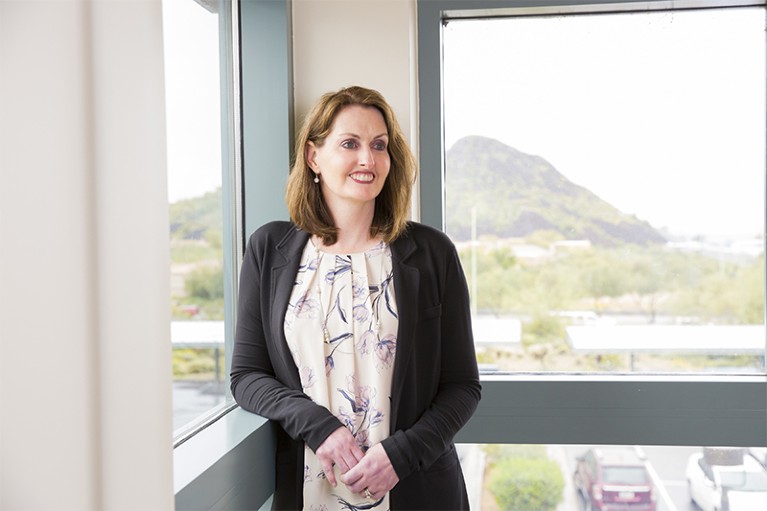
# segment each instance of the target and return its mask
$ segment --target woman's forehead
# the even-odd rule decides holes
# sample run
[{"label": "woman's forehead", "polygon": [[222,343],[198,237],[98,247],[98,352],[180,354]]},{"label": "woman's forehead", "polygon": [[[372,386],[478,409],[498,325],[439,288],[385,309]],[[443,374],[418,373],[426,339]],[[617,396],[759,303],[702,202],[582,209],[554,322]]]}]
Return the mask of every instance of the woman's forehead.
[{"label": "woman's forehead", "polygon": [[336,114],[330,127],[329,133],[336,133],[347,132],[358,135],[371,133],[371,132],[378,136],[388,135],[388,129],[383,115],[376,107],[372,106],[353,104],[341,108]]}]

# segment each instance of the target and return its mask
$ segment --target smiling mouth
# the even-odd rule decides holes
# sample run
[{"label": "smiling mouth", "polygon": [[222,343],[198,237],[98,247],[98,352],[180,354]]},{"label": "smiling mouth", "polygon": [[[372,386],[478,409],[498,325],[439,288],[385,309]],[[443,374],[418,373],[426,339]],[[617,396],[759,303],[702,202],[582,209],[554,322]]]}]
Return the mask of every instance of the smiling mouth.
[{"label": "smiling mouth", "polygon": [[371,183],[374,179],[374,174],[370,173],[354,173],[349,176],[356,182],[363,183]]}]

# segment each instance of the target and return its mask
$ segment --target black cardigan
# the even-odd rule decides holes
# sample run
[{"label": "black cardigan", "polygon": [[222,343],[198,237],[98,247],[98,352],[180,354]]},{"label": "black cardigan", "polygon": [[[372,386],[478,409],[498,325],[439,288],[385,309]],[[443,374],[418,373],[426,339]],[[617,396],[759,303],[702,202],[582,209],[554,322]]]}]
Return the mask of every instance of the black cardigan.
[{"label": "black cardigan", "polygon": [[[390,494],[391,509],[468,509],[465,487],[453,443],[453,437],[472,415],[480,398],[480,386],[472,336],[468,291],[457,253],[451,241],[441,231],[416,223],[409,223],[406,231],[391,246],[399,325],[392,385],[390,435],[382,443],[400,480]],[[270,419],[282,427],[277,429],[276,490],[273,502],[273,509],[302,509],[303,442],[315,451],[341,423],[329,410],[313,402],[302,390],[298,372],[286,342],[283,329],[284,319],[303,250],[310,236],[289,222],[271,222],[254,232],[247,245],[241,271],[237,322],[231,374],[231,387],[235,399],[241,407]]]}]

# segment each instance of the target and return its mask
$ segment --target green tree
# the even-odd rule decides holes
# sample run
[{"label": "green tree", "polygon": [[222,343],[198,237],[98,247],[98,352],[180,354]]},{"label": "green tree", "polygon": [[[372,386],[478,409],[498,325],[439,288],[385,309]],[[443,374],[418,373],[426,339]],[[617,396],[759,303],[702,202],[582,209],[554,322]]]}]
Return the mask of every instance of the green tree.
[{"label": "green tree", "polygon": [[765,295],[764,291],[765,281],[765,263],[764,254],[754,261],[751,265],[744,267],[739,271],[733,286],[740,291],[740,300],[735,303],[734,314],[738,321],[745,324],[763,324],[765,320],[764,314],[765,304]]},{"label": "green tree", "polygon": [[555,510],[562,497],[562,493],[564,486],[564,480],[559,467],[557,463],[549,459],[541,458],[527,458],[509,457],[501,460],[494,466],[489,477],[489,488],[502,510],[517,511],[551,511]]},{"label": "green tree", "polygon": [[594,249],[575,258],[579,270],[581,290],[589,297],[593,299],[595,310],[600,310],[599,299],[603,297],[618,297],[629,290],[629,274],[624,260],[614,250],[604,249]]},{"label": "green tree", "polygon": [[198,298],[202,300],[210,300],[223,299],[224,295],[223,268],[219,266],[209,267],[211,266],[204,266],[195,270],[188,275],[185,281],[185,288],[188,296]]}]

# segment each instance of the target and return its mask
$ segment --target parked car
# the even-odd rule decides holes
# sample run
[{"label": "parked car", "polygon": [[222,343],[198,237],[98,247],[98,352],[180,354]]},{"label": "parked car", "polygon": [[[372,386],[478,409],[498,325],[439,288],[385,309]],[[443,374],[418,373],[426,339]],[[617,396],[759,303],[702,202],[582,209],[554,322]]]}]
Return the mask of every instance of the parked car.
[{"label": "parked car", "polygon": [[577,463],[574,475],[574,483],[586,511],[656,511],[656,501],[655,490],[643,456],[637,449],[626,447],[600,447],[590,449],[577,458]]},{"label": "parked car", "polygon": [[746,454],[746,449],[727,449],[707,448],[702,452],[691,455],[688,461],[686,472],[686,478],[691,501],[703,511],[746,511],[767,510],[767,470],[753,457]]}]

